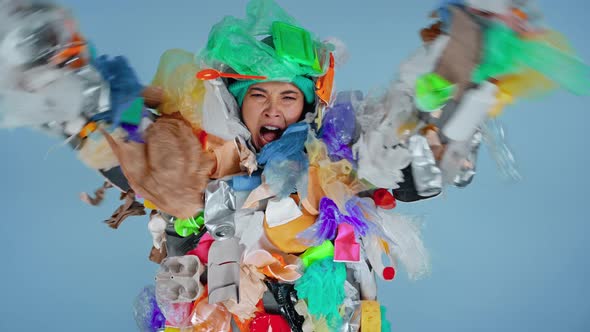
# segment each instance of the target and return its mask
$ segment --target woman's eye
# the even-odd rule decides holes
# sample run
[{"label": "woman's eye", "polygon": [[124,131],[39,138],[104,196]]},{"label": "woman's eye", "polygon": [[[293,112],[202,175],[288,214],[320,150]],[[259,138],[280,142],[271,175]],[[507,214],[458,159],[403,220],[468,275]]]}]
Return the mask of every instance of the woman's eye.
[{"label": "woman's eye", "polygon": [[256,98],[260,97],[264,97],[264,95],[259,93],[254,93],[256,94],[251,94],[251,97],[258,97]]},{"label": "woman's eye", "polygon": [[285,100],[296,100],[296,98],[291,96],[286,96],[282,98]]}]

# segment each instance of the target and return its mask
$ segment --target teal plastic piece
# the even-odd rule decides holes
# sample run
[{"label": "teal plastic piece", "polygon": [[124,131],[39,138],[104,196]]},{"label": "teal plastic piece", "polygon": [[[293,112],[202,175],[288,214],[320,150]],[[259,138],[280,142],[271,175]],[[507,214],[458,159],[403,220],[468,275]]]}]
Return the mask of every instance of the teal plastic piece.
[{"label": "teal plastic piece", "polygon": [[344,284],[346,279],[346,268],[344,263],[334,262],[331,257],[313,263],[306,269],[304,274],[295,283],[295,289],[299,298],[307,301],[309,313],[317,319],[324,316],[330,330],[338,330],[342,322],[342,318],[338,312],[346,296]]},{"label": "teal plastic piece", "polygon": [[381,320],[381,332],[390,332],[391,330],[391,325],[386,316],[386,307],[382,305],[380,306]]},{"label": "teal plastic piece", "polygon": [[485,30],[483,55],[481,64],[475,69],[472,75],[473,82],[479,83],[490,78],[499,78],[505,75],[518,73],[527,67],[539,72],[551,80],[573,93],[581,95],[590,95],[590,67],[584,63],[578,58],[560,50],[552,45],[545,42],[520,38],[518,34],[508,27],[501,24],[493,24]]},{"label": "teal plastic piece", "polygon": [[137,126],[140,124],[142,118],[142,114],[144,107],[144,99],[140,97],[133,101],[129,107],[124,111],[122,113],[120,118],[120,122]]}]

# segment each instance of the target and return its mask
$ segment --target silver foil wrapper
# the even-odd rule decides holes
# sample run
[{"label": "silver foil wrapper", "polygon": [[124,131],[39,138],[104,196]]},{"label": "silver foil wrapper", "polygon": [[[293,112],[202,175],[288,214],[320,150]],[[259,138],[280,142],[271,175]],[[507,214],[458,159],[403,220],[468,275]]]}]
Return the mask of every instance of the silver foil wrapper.
[{"label": "silver foil wrapper", "polygon": [[221,240],[231,238],[235,235],[235,223],[234,218],[236,207],[236,199],[235,194],[227,182],[222,180],[217,180],[209,183],[205,192],[205,206],[204,213],[205,225],[208,231],[214,239]]},{"label": "silver foil wrapper", "polygon": [[441,170],[437,167],[435,159],[426,138],[420,135],[414,135],[409,140],[409,148],[412,158],[411,164],[415,187],[418,194],[425,197],[436,195],[442,191],[442,175]]},{"label": "silver foil wrapper", "polygon": [[449,142],[443,158],[440,164],[440,167],[443,172],[443,179],[444,183],[452,184],[458,187],[464,187],[470,184],[476,172],[476,168],[477,154],[483,137],[482,133],[478,130],[473,135],[469,141],[460,142],[454,141]]},{"label": "silver foil wrapper", "polygon": [[100,113],[107,112],[110,108],[110,87],[108,82],[104,80],[98,71],[92,66],[88,65],[76,71],[76,75],[84,82],[84,89],[83,93],[84,99],[82,109],[82,114],[88,119]]}]

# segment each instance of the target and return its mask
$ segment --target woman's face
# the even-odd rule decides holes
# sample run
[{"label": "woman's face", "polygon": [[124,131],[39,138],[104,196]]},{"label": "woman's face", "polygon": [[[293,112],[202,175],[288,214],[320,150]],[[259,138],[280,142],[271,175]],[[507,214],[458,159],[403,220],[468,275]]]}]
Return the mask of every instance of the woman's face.
[{"label": "woman's face", "polygon": [[300,90],[293,84],[284,82],[264,82],[251,85],[245,95],[242,104],[242,117],[245,124],[252,136],[252,141],[255,147],[259,150],[265,145],[279,138],[288,126],[297,122],[300,118],[303,112],[304,104],[304,96]]}]

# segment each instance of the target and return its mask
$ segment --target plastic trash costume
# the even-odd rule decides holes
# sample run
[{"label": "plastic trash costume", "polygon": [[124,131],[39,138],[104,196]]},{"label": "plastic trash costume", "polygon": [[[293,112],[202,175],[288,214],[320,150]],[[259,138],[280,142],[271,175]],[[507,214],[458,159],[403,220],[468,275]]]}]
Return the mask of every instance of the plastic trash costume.
[{"label": "plastic trash costume", "polygon": [[[83,195],[85,201],[97,205],[108,187],[120,188],[124,202],[107,223],[116,229],[127,216],[150,213],[148,228],[154,237],[150,258],[161,265],[154,287],[144,289],[136,300],[136,318],[142,331],[170,330],[225,331],[233,326],[245,331],[328,331],[389,331],[384,309],[378,302],[375,277],[391,280],[402,266],[413,279],[428,273],[428,256],[421,241],[418,225],[411,219],[391,212],[397,201],[413,201],[438,195],[445,185],[466,186],[475,174],[476,155],[484,133],[497,139],[498,156],[510,171],[509,153],[487,122],[517,98],[541,94],[559,85],[577,93],[587,93],[589,69],[577,60],[558,34],[538,27],[535,12],[520,1],[445,1],[437,10],[440,21],[421,33],[425,44],[400,66],[399,75],[384,95],[365,97],[357,92],[332,92],[338,50],[331,42],[322,42],[271,1],[254,0],[249,3],[245,20],[228,16],[212,28],[207,45],[197,56],[181,50],[169,50],[163,55],[153,82],[147,88],[140,84],[124,58],[95,55],[64,12],[58,7],[14,1],[0,2],[0,127],[28,126],[65,136],[85,164],[98,171],[108,180],[95,196]],[[307,106],[302,120],[280,132],[280,138],[256,150],[239,108],[250,84],[266,81],[291,81],[305,96]]]}]

